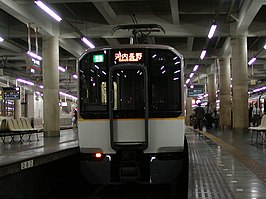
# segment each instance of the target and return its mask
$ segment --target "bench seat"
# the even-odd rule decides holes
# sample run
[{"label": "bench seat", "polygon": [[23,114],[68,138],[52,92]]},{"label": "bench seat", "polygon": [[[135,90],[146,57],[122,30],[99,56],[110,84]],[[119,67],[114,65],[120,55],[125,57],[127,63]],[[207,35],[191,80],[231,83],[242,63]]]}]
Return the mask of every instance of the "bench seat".
[{"label": "bench seat", "polygon": [[257,133],[256,138],[256,144],[258,141],[258,137],[260,134],[262,143],[266,142],[265,141],[266,125],[266,115],[263,115],[261,122],[261,124],[259,126],[255,127],[250,127],[247,129],[251,130],[251,140],[249,141],[253,142],[253,135],[255,131]]},{"label": "bench seat", "polygon": [[38,134],[38,133],[42,132],[42,129],[36,129],[31,126],[29,118],[22,118],[18,119],[6,119],[2,120],[0,131],[0,136],[3,142],[5,143],[5,137],[10,136],[11,138],[11,142],[15,141],[14,138],[17,134],[19,136],[20,140],[18,140],[22,143],[24,141],[23,137],[24,135],[28,135],[28,137],[27,141],[31,141],[31,135],[35,133],[38,141],[39,141]]}]

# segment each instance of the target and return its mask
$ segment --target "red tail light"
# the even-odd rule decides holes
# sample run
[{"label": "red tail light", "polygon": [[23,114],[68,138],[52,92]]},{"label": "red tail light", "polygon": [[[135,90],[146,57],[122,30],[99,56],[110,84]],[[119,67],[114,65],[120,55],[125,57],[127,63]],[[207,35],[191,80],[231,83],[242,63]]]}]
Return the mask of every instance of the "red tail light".
[{"label": "red tail light", "polygon": [[101,159],[102,157],[102,153],[96,153],[95,156],[96,159]]}]

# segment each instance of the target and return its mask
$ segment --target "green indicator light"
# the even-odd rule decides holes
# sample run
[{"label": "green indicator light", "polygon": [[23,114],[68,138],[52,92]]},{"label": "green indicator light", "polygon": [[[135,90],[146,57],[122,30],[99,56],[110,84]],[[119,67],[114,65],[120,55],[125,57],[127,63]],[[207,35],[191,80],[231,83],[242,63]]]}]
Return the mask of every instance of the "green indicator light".
[{"label": "green indicator light", "polygon": [[100,55],[93,55],[93,63],[97,63],[104,62],[104,55],[102,54],[98,54]]}]

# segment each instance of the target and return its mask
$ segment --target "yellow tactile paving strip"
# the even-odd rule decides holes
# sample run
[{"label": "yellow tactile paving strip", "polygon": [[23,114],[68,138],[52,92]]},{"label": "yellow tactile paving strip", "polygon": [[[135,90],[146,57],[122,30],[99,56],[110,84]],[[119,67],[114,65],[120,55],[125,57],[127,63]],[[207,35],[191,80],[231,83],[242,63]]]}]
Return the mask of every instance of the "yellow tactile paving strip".
[{"label": "yellow tactile paving strip", "polygon": [[230,144],[227,143],[222,140],[221,139],[206,132],[193,129],[192,127],[187,127],[189,128],[200,133],[205,136],[212,140],[213,142],[222,147],[227,151],[239,161],[252,172],[266,184],[266,167],[255,160],[249,157],[245,154],[244,154],[238,149]]}]

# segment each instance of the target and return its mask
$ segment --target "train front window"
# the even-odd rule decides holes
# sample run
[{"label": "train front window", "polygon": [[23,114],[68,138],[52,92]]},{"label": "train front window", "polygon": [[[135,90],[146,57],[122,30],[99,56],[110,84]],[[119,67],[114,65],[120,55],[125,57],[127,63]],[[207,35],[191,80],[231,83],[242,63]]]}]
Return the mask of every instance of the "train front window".
[{"label": "train front window", "polygon": [[142,69],[115,69],[112,74],[113,89],[113,103],[112,107],[114,115],[114,118],[138,117],[143,117],[144,115],[144,75]]},{"label": "train front window", "polygon": [[[84,57],[80,63],[79,73],[80,81],[80,95],[80,113],[82,117],[88,118],[93,117],[97,117],[102,118],[103,116],[108,117],[107,104],[107,78],[106,55],[104,52],[100,51],[101,52],[96,52],[88,54]],[[94,114],[97,113],[97,116]]]},{"label": "train front window", "polygon": [[150,89],[149,101],[150,103],[150,117],[156,117],[161,115],[170,116],[177,116],[179,111],[181,113],[182,109],[182,105],[181,72],[181,61],[179,57],[171,51],[165,50],[151,50],[149,55],[150,59],[149,69],[150,73],[149,77]]}]

